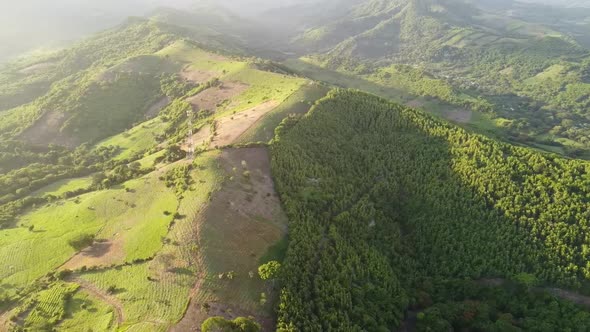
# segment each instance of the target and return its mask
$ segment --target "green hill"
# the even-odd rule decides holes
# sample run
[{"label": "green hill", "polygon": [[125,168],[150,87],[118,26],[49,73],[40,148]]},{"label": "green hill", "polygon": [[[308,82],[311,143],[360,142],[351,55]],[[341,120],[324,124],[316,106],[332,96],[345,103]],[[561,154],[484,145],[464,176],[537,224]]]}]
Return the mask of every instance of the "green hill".
[{"label": "green hill", "polygon": [[[373,96],[353,91],[335,91],[320,102],[298,122],[284,122],[273,145],[273,168],[278,188],[290,220],[290,245],[284,265],[284,284],[279,315],[279,327],[288,330],[388,330],[401,324],[407,310],[422,312],[418,319],[418,331],[434,331],[463,328],[491,331],[550,329],[561,330],[586,326],[590,321],[590,314],[554,298],[551,306],[545,305],[549,295],[528,297],[520,287],[490,289],[485,280],[496,278],[527,280],[580,287],[590,276],[587,263],[586,233],[589,169],[588,162],[568,160],[497,142],[437,120],[425,114]],[[561,319],[562,314],[571,318]]]}]

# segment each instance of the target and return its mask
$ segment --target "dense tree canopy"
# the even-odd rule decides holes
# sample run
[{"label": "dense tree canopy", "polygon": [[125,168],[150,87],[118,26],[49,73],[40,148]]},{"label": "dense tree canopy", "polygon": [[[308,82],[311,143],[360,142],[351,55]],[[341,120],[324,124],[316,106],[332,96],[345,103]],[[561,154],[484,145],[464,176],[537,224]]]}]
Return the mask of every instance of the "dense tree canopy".
[{"label": "dense tree canopy", "polygon": [[[373,96],[353,91],[336,91],[316,105],[308,115],[294,125],[292,118],[280,128],[273,149],[273,169],[280,194],[291,220],[291,243],[283,268],[284,283],[279,314],[279,327],[286,330],[386,330],[399,325],[409,304],[425,309],[433,304],[423,299],[429,294],[423,280],[478,279],[486,277],[510,277],[526,272],[543,281],[576,287],[589,278],[587,225],[590,217],[586,208],[590,198],[590,166],[587,162],[568,160],[497,142],[439,121],[418,111],[404,108]],[[507,308],[507,312],[524,317],[525,313]],[[526,329],[525,325],[514,321],[515,326]],[[434,309],[424,317],[434,317]]]}]

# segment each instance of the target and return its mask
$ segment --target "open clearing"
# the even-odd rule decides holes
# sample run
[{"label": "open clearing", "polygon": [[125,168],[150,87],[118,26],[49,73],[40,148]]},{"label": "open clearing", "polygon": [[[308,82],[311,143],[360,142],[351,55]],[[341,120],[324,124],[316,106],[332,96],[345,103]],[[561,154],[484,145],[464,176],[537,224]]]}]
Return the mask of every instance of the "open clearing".
[{"label": "open clearing", "polygon": [[31,196],[40,197],[51,195],[57,197],[61,197],[64,193],[69,192],[74,192],[78,190],[82,190],[87,189],[92,185],[92,179],[91,175],[86,177],[74,178],[61,180],[57,181],[38,190],[32,193]]},{"label": "open clearing", "polygon": [[161,117],[157,117],[144,122],[124,132],[106,139],[98,143],[97,146],[100,147],[115,146],[119,148],[120,152],[114,159],[119,160],[130,158],[138,153],[142,153],[149,149],[158,145],[158,136],[165,130],[167,123],[163,121]]},{"label": "open clearing", "polygon": [[214,137],[211,143],[211,147],[222,147],[236,142],[238,138],[260,119],[262,117],[280,104],[274,100],[270,100],[250,109],[241,112],[231,116],[224,117],[217,121],[216,135]]},{"label": "open clearing", "polygon": [[312,106],[314,102],[326,95],[330,89],[328,87],[312,82],[307,83],[290,96],[278,106],[249,128],[239,139],[239,143],[258,142],[269,142],[275,135],[275,129],[280,124],[283,119],[292,114],[302,114],[307,113]]},{"label": "open clearing", "polygon": [[217,107],[226,101],[228,101],[244,92],[248,87],[248,85],[237,81],[232,81],[228,82],[223,82],[221,86],[209,88],[194,96],[186,100],[192,105],[194,111],[206,110],[209,111],[215,111]]},{"label": "open clearing", "polygon": [[[252,315],[268,329],[272,329],[272,321],[270,313],[270,301],[265,306],[259,303],[261,293],[266,292],[268,299],[272,298],[271,288],[257,277],[257,268],[272,246],[281,241],[285,237],[287,218],[283,212],[271,178],[269,154],[266,148],[224,149],[219,159],[225,174],[229,179],[225,181],[222,189],[216,192],[203,214],[198,234],[200,249],[199,254],[204,270],[198,281],[189,307],[184,317],[172,331],[195,331],[206,318],[216,315],[232,318],[238,315]],[[205,302],[212,307],[208,314],[201,307]]]},{"label": "open clearing", "polygon": [[185,80],[195,83],[204,83],[220,75],[220,73],[213,71],[194,69],[189,66],[185,66],[181,71],[180,76]]},{"label": "open clearing", "polygon": [[461,123],[463,124],[470,123],[472,119],[472,112],[467,110],[452,110],[444,112],[444,117],[449,120],[455,122]]},{"label": "open clearing", "polygon": [[61,128],[66,120],[66,114],[55,111],[47,111],[38,119],[37,119],[33,125],[25,130],[20,136],[20,138],[35,145],[42,145],[53,144],[70,147],[76,146],[77,142],[71,137],[61,132]]},{"label": "open clearing", "polygon": [[96,242],[94,244],[78,253],[62,266],[62,269],[76,270],[81,268],[84,266],[88,267],[101,266],[107,266],[115,263],[124,261],[125,258],[124,243],[120,237],[116,239]]}]

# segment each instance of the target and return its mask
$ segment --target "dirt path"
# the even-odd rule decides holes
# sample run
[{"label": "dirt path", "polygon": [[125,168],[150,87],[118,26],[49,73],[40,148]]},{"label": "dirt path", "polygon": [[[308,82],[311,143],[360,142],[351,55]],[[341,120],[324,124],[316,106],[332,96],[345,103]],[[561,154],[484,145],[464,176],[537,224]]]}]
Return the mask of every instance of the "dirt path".
[{"label": "dirt path", "polygon": [[120,327],[124,320],[123,307],[122,303],[118,299],[111,295],[106,293],[98,288],[94,285],[78,277],[73,277],[69,281],[79,284],[82,289],[88,292],[95,297],[108,304],[113,307],[117,322]]},{"label": "dirt path", "polygon": [[545,290],[557,297],[568,300],[576,304],[580,305],[585,306],[590,309],[590,297],[573,292],[557,288],[546,288]]}]

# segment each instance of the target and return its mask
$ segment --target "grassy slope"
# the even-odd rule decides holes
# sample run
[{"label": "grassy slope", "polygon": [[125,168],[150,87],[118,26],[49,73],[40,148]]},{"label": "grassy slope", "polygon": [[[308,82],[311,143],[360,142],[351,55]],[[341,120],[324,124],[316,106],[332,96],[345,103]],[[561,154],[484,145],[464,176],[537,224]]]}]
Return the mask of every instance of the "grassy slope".
[{"label": "grassy slope", "polygon": [[[177,210],[183,217],[175,221],[170,231],[163,236],[168,240],[160,249],[153,260],[143,263],[82,274],[82,278],[91,282],[104,291],[114,285],[117,289],[114,295],[122,302],[125,319],[125,328],[134,328],[143,331],[160,331],[181,319],[189,299],[188,294],[194,284],[197,273],[202,272],[196,269],[194,258],[195,252],[198,248],[195,237],[195,220],[208,201],[210,193],[218,186],[220,181],[216,159],[218,152],[212,151],[199,156],[193,163],[198,166],[191,174],[194,183],[191,190],[184,193],[184,197]],[[139,234],[135,237],[142,242],[146,240],[143,235]]]},{"label": "grassy slope", "polygon": [[65,331],[75,331],[73,330],[84,331],[92,330],[99,331],[114,331],[114,316],[111,307],[101,302],[85,291],[79,289],[65,307],[66,314],[64,320],[58,325],[58,330]]},{"label": "grassy slope", "polygon": [[328,92],[329,88],[318,84],[312,83],[302,87],[290,96],[280,105],[268,114],[241,136],[239,140],[241,143],[256,142],[269,142],[274,136],[274,129],[279,125],[282,120],[290,114],[299,114],[306,113],[314,102],[322,97]]},{"label": "grassy slope", "polygon": [[[140,179],[130,181],[124,185],[136,192],[126,192],[123,188],[89,193],[70,200],[55,203],[30,212],[22,217],[15,228],[3,230],[0,239],[0,257],[4,257],[7,269],[3,272],[1,286],[11,285],[14,291],[53,270],[68,260],[76,251],[68,245],[68,241],[82,234],[89,234],[108,239],[117,233],[124,239],[125,260],[144,259],[152,256],[163,246],[160,240],[167,232],[168,225],[172,220],[172,216],[163,215],[164,210],[175,211],[178,203],[174,194],[157,179],[157,174],[152,174]],[[26,228],[34,226],[32,231]]]},{"label": "grassy slope", "polygon": [[[221,186],[222,178],[217,165],[218,152],[212,151],[199,156],[195,162],[198,167],[192,171],[193,182],[192,189],[179,198],[157,178],[172,166],[161,165],[162,169],[109,190],[96,191],[29,210],[13,228],[2,230],[0,234],[0,255],[5,261],[5,269],[0,270],[0,286],[5,294],[11,295],[58,268],[77,253],[67,242],[83,234],[95,235],[98,239],[122,242],[123,256],[112,260],[113,264],[129,263],[139,259],[148,261],[76,274],[106,292],[110,286],[117,286],[115,297],[121,301],[126,320],[123,328],[131,330],[162,330],[180,319],[188,303],[188,294],[200,272],[195,266],[196,244],[194,222],[208,203],[212,192]],[[202,50],[186,42],[178,42],[152,55],[132,56],[104,72],[108,75],[129,70],[152,74],[164,71],[170,72],[187,66],[192,70],[210,71],[223,80],[241,82],[249,85],[248,89],[234,98],[214,116],[219,117],[250,108],[268,100],[287,101],[264,121],[264,133],[253,127],[251,135],[269,137],[274,128],[288,112],[305,112],[307,103],[315,100],[325,94],[325,87],[306,85],[307,80],[254,69],[245,61],[228,58]],[[161,134],[166,126],[159,116],[121,133],[102,140],[97,146],[115,145],[121,148],[117,160],[135,158],[152,149],[152,153],[139,160],[143,168],[151,167],[162,151],[156,151],[155,135]],[[74,293],[73,298],[63,303],[64,317],[57,329],[70,331],[74,326],[95,327],[101,330],[114,327],[114,315],[110,307],[82,289]],[[91,177],[61,180],[36,192],[38,196],[55,195],[86,188],[91,184]],[[247,295],[254,304],[259,293]],[[22,319],[37,320],[25,312]],[[173,221],[175,211],[182,216]],[[31,107],[31,114],[36,113],[36,107]],[[33,291],[32,296],[43,294]],[[28,115],[24,112],[17,117]],[[214,226],[208,231],[215,232]]]},{"label": "grassy slope", "polygon": [[129,159],[139,153],[149,149],[157,145],[156,136],[161,134],[167,126],[160,118],[154,118],[130,129],[120,134],[111,137],[102,141],[97,145],[98,147],[115,146],[119,147],[121,151],[115,158],[115,160]]},{"label": "grassy slope", "polygon": [[66,179],[58,181],[34,192],[30,195],[33,196],[42,197],[48,195],[52,195],[58,197],[62,195],[66,192],[72,192],[89,188],[92,184],[92,177],[82,177],[80,178]]}]

